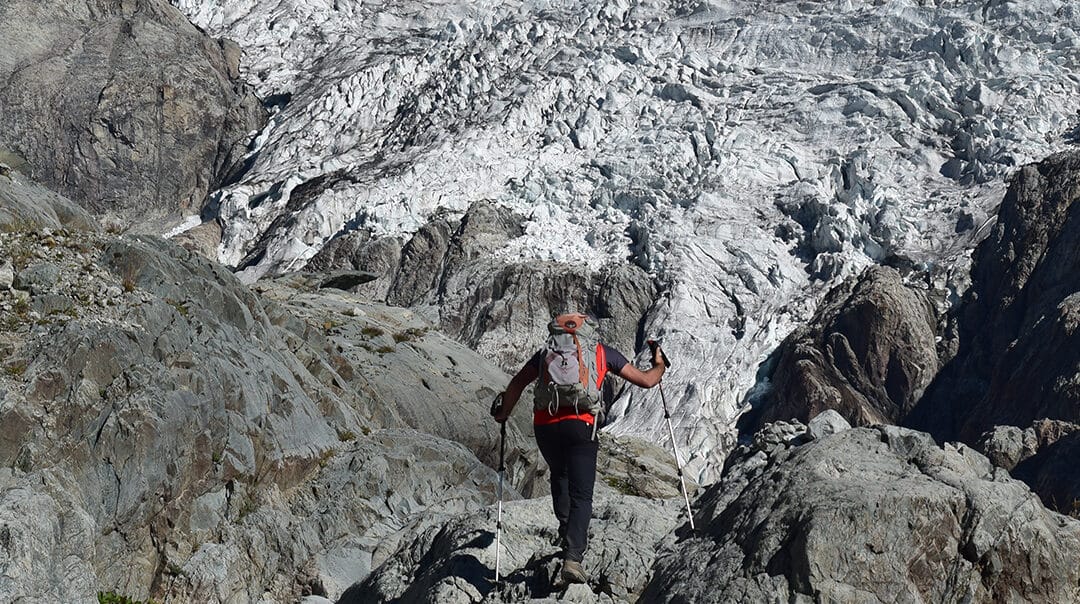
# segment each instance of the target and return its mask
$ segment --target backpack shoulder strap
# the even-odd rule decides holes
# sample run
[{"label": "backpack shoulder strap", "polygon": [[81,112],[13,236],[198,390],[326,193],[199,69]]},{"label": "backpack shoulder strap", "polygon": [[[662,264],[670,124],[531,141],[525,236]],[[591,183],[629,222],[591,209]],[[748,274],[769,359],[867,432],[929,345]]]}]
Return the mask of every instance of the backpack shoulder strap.
[{"label": "backpack shoulder strap", "polygon": [[595,350],[596,368],[597,375],[596,384],[596,389],[601,390],[605,378],[608,371],[606,357],[606,349],[601,342],[597,342]]}]

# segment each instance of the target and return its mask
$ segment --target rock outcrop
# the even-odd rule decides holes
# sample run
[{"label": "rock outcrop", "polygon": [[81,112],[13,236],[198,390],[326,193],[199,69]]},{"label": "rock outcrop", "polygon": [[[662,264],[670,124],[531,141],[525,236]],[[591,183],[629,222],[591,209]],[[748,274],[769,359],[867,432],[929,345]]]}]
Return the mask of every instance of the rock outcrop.
[{"label": "rock outcrop", "polygon": [[1076,463],[1080,449],[1080,424],[1050,420],[1038,420],[1025,430],[1014,426],[998,426],[984,434],[977,445],[996,466],[1007,469],[1016,477],[1027,483],[1040,496],[1047,507],[1080,518],[1080,468]]},{"label": "rock outcrop", "polygon": [[1080,457],[1080,426],[1074,426],[1073,431],[1041,449],[1034,455],[1018,464],[1012,474],[1032,487],[1047,507],[1080,519],[1080,468],[1076,462]]},{"label": "rock outcrop", "polygon": [[12,171],[5,174],[0,174],[0,225],[6,230],[30,230],[43,231],[47,229],[66,229],[88,231],[98,230],[98,223],[91,215],[79,206],[63,196],[54,193],[27,179],[20,174]]},{"label": "rock outcrop", "polygon": [[640,334],[645,316],[654,303],[658,291],[650,275],[632,263],[605,266],[599,270],[552,261],[515,262],[500,256],[501,248],[524,231],[523,219],[506,208],[487,202],[477,202],[458,220],[441,212],[402,245],[394,238],[375,238],[353,231],[332,242],[310,261],[307,267],[322,270],[350,268],[374,272],[378,279],[357,289],[359,293],[395,306],[429,308],[444,332],[495,361],[507,371],[514,371],[534,352],[551,316],[560,312],[581,311],[596,317],[599,336],[631,357],[642,344]]},{"label": "rock outcrop", "polygon": [[0,27],[0,78],[6,83],[0,91],[0,155],[16,156],[30,177],[75,201],[112,224],[141,231],[162,231],[184,216],[197,215],[208,193],[223,184],[244,153],[251,132],[262,126],[263,110],[238,79],[239,50],[233,43],[215,41],[197,29],[165,0],[42,3],[33,0],[6,1]]},{"label": "rock outcrop", "polygon": [[[20,195],[38,192],[39,215],[6,223],[0,234],[1,256],[11,259],[11,284],[0,292],[4,370],[1,376],[0,517],[4,538],[0,599],[88,600],[100,589],[142,598],[170,594],[201,601],[295,597],[301,568],[310,581],[348,585],[363,575],[363,566],[339,567],[343,555],[353,564],[410,516],[433,504],[448,509],[490,501],[494,474],[476,456],[492,459],[497,435],[486,416],[493,386],[505,383],[506,375],[418,320],[350,302],[339,290],[314,290],[301,281],[266,284],[266,296],[247,289],[223,268],[164,241],[67,228],[88,218],[75,207],[37,189],[0,182],[0,216],[21,215]],[[536,454],[519,427],[511,429],[511,484],[536,480]]]},{"label": "rock outcrop", "polygon": [[808,442],[804,427],[768,426],[755,446],[744,446],[733,454],[720,482],[704,490],[696,516],[699,533],[685,532],[659,556],[641,601],[658,602],[889,602],[1000,601],[1063,602],[1080,599],[1080,522],[1046,510],[1028,488],[964,445],[939,447],[929,435],[897,427],[856,428]]},{"label": "rock outcrop", "polygon": [[765,423],[778,420],[797,419],[804,422],[827,409],[836,410],[854,425],[900,424],[919,399],[939,369],[935,312],[925,291],[906,285],[898,272],[888,267],[872,266],[856,278],[847,280],[826,296],[809,325],[799,328],[781,345],[775,367],[769,376],[769,393],[755,404],[759,407],[742,421],[743,430],[751,433]]},{"label": "rock outcrop", "polygon": [[501,584],[494,585],[495,547],[495,508],[466,515],[419,522],[380,552],[386,561],[367,579],[349,589],[339,603],[356,604],[371,602],[428,602],[442,604],[485,601],[485,597],[499,601],[550,602],[552,597],[571,602],[634,602],[643,590],[655,554],[674,528],[684,521],[678,500],[657,501],[608,493],[594,500],[594,516],[590,528],[590,544],[583,563],[591,575],[590,586],[580,585],[569,588],[556,580],[561,563],[557,541],[557,527],[548,500],[517,501],[504,505],[500,558]]},{"label": "rock outcrop", "polygon": [[911,425],[929,431],[941,440],[958,439],[974,444],[984,432],[998,425],[1026,426],[1041,418],[1080,423],[1080,293],[1080,175],[1080,152],[1055,156],[1018,172],[1000,208],[998,220],[989,237],[976,250],[972,272],[972,285],[965,297],[958,320],[960,342],[957,356],[944,368],[912,415]]}]

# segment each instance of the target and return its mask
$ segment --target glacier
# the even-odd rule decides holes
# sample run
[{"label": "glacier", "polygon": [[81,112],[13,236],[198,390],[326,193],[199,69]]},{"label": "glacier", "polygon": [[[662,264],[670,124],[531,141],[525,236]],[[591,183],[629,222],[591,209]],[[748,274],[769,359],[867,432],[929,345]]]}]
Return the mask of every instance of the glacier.
[{"label": "glacier", "polygon": [[[211,197],[202,219],[218,219],[224,229],[218,258],[246,281],[299,269],[332,238],[354,228],[378,236],[407,237],[439,210],[460,214],[476,201],[489,200],[529,217],[526,233],[499,252],[509,261],[537,259],[589,265],[636,262],[662,285],[662,296],[647,317],[646,333],[660,338],[675,363],[663,385],[690,475],[711,481],[736,438],[734,422],[763,384],[759,370],[783,338],[808,318],[825,290],[870,264],[903,260],[953,296],[962,292],[970,253],[991,220],[1010,176],[1019,166],[1080,142],[1080,8],[1070,1],[876,0],[872,2],[633,0],[500,2],[329,0],[170,0],[200,28],[243,47],[242,75],[273,113],[265,129],[253,135],[245,173]],[[607,430],[667,443],[658,390],[629,390],[617,401]]]}]

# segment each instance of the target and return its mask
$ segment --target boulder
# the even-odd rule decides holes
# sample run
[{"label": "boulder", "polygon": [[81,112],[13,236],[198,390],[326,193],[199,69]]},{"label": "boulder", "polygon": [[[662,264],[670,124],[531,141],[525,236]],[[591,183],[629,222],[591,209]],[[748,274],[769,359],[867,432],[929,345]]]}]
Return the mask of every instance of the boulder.
[{"label": "boulder", "polygon": [[707,488],[700,497],[696,533],[684,532],[658,556],[642,602],[809,602],[1076,601],[1080,596],[1080,522],[1047,510],[1024,484],[997,470],[983,456],[963,445],[940,448],[928,434],[890,426],[852,429],[802,444],[790,441],[767,452],[746,446],[733,453],[720,482]]},{"label": "boulder", "polygon": [[1019,463],[1035,454],[1039,448],[1032,429],[1025,430],[1015,426],[997,426],[992,430],[984,433],[977,445],[977,449],[988,457],[991,462],[995,465],[1011,471]]},{"label": "boulder", "polygon": [[1048,508],[1080,518],[1080,473],[1077,469],[1076,456],[1080,451],[1077,438],[1080,433],[1080,425],[1071,423],[1052,420],[1040,420],[1023,430],[1014,426],[998,426],[983,435],[978,444],[979,450],[985,453],[994,464],[1010,471],[1017,478],[1028,484],[1040,497]]},{"label": "boulder", "polygon": [[824,438],[830,435],[842,432],[851,428],[851,426],[844,417],[834,410],[830,409],[819,414],[807,423],[807,435],[812,439],[819,439]]}]

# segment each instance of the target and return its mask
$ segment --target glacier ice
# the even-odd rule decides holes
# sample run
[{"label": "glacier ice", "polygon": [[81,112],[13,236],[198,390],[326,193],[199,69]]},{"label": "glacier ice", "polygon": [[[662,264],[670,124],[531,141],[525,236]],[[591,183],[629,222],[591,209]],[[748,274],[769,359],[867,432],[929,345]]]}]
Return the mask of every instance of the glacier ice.
[{"label": "glacier ice", "polygon": [[[1080,9],[1069,1],[878,0],[874,2],[793,2],[660,0],[552,1],[171,0],[195,23],[216,36],[231,38],[244,48],[243,75],[275,113],[251,145],[250,168],[239,181],[213,194],[211,204],[225,228],[219,257],[248,281],[297,268],[345,228],[364,228],[376,235],[411,234],[439,208],[461,213],[477,200],[491,200],[529,216],[532,228],[501,252],[509,259],[555,259],[597,267],[629,257],[632,231],[648,230],[647,267],[664,286],[664,295],[648,318],[648,333],[661,337],[677,364],[664,382],[681,447],[690,453],[689,470],[707,480],[735,438],[732,426],[769,352],[809,313],[828,284],[898,254],[924,266],[961,267],[1001,198],[1005,180],[1019,166],[1075,143],[1080,125],[1075,100],[1080,94]],[[618,402],[610,430],[664,440],[658,391],[631,391]],[[567,248],[565,240],[592,242]]]}]

